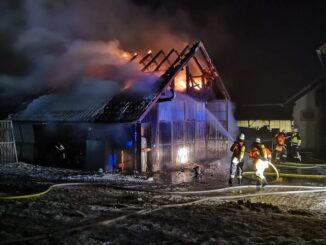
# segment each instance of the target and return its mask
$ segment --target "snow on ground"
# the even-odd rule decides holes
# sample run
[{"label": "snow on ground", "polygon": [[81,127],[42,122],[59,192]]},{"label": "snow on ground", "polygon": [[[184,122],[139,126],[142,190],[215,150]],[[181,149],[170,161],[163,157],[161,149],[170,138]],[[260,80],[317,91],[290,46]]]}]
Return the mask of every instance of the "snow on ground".
[{"label": "snow on ground", "polygon": [[39,180],[48,181],[80,181],[103,182],[147,182],[152,180],[145,177],[135,176],[129,176],[117,174],[107,173],[88,172],[86,171],[66,169],[53,167],[49,167],[37,165],[30,164],[22,162],[16,163],[9,163],[0,165],[0,177],[18,177],[31,178]]},{"label": "snow on ground", "polygon": [[94,174],[74,175],[62,177],[64,178],[60,179],[64,181],[67,180],[72,181],[101,182],[139,182],[144,183],[153,181],[153,178],[148,178],[144,176],[131,176],[116,174],[108,173],[100,174],[96,173]]},{"label": "snow on ground", "polygon": [[[82,186],[64,186],[56,188],[41,197],[15,200],[0,200],[0,244],[19,244],[17,239],[23,239],[20,244],[149,244],[307,244],[326,244],[326,214],[320,211],[325,207],[326,198],[324,193],[314,193],[257,197],[236,199],[232,201],[224,201],[220,199],[209,199],[196,203],[192,203],[203,198],[252,193],[268,193],[280,189],[267,188],[263,190],[230,190],[224,193],[205,195],[200,194],[187,195],[168,193],[170,191],[204,190],[225,187],[228,175],[227,170],[220,164],[212,164],[209,169],[205,169],[203,177],[193,178],[191,169],[180,169],[173,174],[165,174],[157,183],[154,175],[154,182],[132,176],[123,176],[112,174],[101,175],[79,171],[38,166],[22,163],[0,165],[0,191],[4,193],[30,193],[42,190],[52,183],[73,182],[95,183]],[[167,180],[173,180],[177,176],[187,182],[173,182],[167,185]],[[135,187],[129,188],[135,182]]]}]

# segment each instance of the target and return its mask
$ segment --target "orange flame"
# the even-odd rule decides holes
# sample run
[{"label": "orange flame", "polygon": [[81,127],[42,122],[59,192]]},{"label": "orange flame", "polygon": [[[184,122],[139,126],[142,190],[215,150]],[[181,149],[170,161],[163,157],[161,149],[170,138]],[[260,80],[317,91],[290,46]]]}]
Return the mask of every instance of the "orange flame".
[{"label": "orange flame", "polygon": [[130,60],[132,56],[130,56],[132,55],[126,52],[123,52],[121,56],[122,56],[122,58],[126,60]]},{"label": "orange flame", "polygon": [[[182,71],[176,76],[175,81],[175,90],[181,92],[185,92],[186,90],[187,85],[186,84],[186,76],[184,71]],[[198,91],[202,89],[203,87],[203,83],[201,78],[199,78],[195,77],[197,78],[192,78],[193,80],[196,84],[197,85],[192,88]]]},{"label": "orange flame", "polygon": [[184,71],[180,71],[178,75],[175,77],[175,81],[174,86],[175,86],[175,90],[181,92],[185,92],[186,90],[186,78],[185,73]]}]

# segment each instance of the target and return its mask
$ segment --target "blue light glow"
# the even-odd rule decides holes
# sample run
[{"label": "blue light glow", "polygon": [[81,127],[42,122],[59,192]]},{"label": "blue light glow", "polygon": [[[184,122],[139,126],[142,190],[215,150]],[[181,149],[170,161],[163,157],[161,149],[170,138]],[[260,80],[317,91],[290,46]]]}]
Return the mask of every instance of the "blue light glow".
[{"label": "blue light glow", "polygon": [[197,112],[196,115],[196,120],[199,121],[204,121],[205,119],[205,112]]},{"label": "blue light glow", "polygon": [[128,141],[126,145],[126,149],[132,149],[132,140],[131,139],[129,140]]},{"label": "blue light glow", "polygon": [[113,171],[115,169],[116,163],[117,157],[116,159],[116,154],[113,152],[111,152],[108,156],[108,169],[109,171]]}]

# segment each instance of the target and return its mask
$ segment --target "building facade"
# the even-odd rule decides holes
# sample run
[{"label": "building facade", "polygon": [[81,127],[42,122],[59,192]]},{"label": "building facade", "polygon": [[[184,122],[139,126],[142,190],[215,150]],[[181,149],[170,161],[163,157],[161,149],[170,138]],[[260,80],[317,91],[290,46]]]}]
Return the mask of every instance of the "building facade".
[{"label": "building facade", "polygon": [[[108,82],[98,79],[88,83],[84,83],[74,90],[47,94],[35,99],[10,117],[14,124],[18,155],[19,159],[34,163],[95,170],[101,168],[112,171],[122,165],[125,171],[142,172],[142,161],[145,154],[147,158],[147,170],[155,172],[166,169],[172,169],[182,164],[213,159],[221,158],[227,153],[229,134],[228,130],[229,104],[230,97],[216,69],[213,65],[202,43],[199,42],[191,46],[187,45],[180,53],[173,49],[166,54],[162,50],[156,54],[148,53],[143,57],[138,57],[136,53],[128,62],[136,62],[146,76],[127,88],[112,94],[112,86]],[[146,141],[146,154],[142,143]]]},{"label": "building facade", "polygon": [[294,124],[299,130],[300,134],[302,138],[302,149],[306,151],[311,151],[316,152],[322,155],[325,155],[326,145],[326,131],[325,127],[326,123],[326,78],[324,74],[318,78],[300,92],[296,97],[294,106],[293,110]]}]

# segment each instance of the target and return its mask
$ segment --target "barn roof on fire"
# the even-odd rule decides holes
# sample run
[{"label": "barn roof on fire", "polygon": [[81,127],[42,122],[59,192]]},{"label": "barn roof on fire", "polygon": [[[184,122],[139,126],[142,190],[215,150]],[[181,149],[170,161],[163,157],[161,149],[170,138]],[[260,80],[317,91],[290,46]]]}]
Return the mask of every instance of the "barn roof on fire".
[{"label": "barn roof on fire", "polygon": [[[176,86],[175,79],[181,72],[185,73],[186,84],[185,89],[189,92],[200,94],[202,90],[211,87],[215,93],[216,97],[231,99],[222,81],[210,59],[202,43],[198,42],[191,46],[187,45],[180,53],[174,49],[166,54],[161,50],[156,54],[148,53],[143,57],[139,59],[135,53],[129,62],[136,62],[143,66],[141,70],[150,75],[137,81],[137,85],[122,90],[117,88],[114,81],[104,80],[90,80],[84,81],[73,89],[69,91],[53,93],[40,96],[22,107],[17,113],[11,115],[10,119],[14,121],[37,122],[108,122],[112,123],[119,122],[132,122],[140,120],[145,116],[150,109],[162,96],[167,89]],[[195,65],[197,73],[191,70]],[[159,76],[154,76],[154,74],[159,74]]]}]

